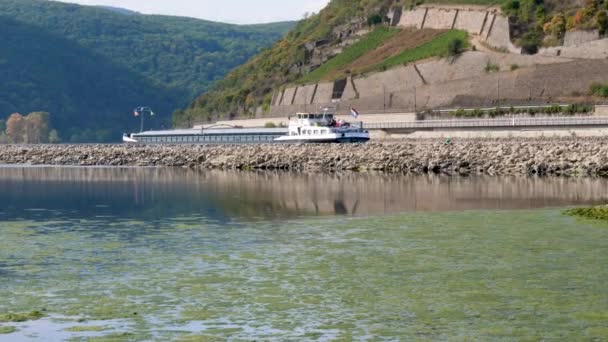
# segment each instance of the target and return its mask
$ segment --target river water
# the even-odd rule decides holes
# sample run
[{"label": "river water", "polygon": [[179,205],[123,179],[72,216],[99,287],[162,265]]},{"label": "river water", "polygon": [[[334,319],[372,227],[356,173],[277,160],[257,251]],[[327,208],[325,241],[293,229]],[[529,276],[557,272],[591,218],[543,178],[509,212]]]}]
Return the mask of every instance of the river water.
[{"label": "river water", "polygon": [[[608,201],[608,181],[603,179],[410,177],[378,174],[311,174],[199,171],[173,168],[86,168],[0,167],[0,340],[15,341],[60,340],[319,340],[516,340],[527,339],[572,340],[608,338],[608,224],[563,216],[564,207],[601,204]],[[40,311],[44,318],[22,322],[7,322],[6,314]]]}]

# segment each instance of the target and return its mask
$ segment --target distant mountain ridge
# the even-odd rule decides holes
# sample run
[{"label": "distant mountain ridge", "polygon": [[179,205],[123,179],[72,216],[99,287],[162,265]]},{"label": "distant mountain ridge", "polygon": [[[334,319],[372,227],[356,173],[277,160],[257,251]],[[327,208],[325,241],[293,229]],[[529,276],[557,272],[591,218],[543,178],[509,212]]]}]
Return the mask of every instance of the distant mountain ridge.
[{"label": "distant mountain ridge", "polygon": [[96,6],[98,7],[112,11],[120,14],[127,15],[140,15],[141,13],[131,10],[119,7],[107,6]]},{"label": "distant mountain ridge", "polygon": [[[289,22],[246,26],[219,23],[189,18],[139,14],[124,9],[83,6],[44,0],[1,0],[0,13],[6,30],[1,31],[3,36],[9,36],[8,32],[21,39],[3,40],[0,58],[0,69],[11,77],[12,91],[0,93],[0,119],[6,118],[11,112],[50,111],[53,124],[67,141],[72,136],[78,141],[109,140],[113,138],[97,139],[109,135],[90,132],[110,131],[117,135],[133,123],[132,108],[139,105],[156,106],[156,126],[170,126],[170,115],[173,110],[190,102],[195,95],[207,89],[215,81],[222,78],[232,69],[280,38],[294,24]],[[81,99],[93,96],[86,91],[96,88],[106,89],[99,93],[100,98],[86,104]],[[77,63],[79,54],[101,66],[98,71],[92,63]],[[74,62],[80,67],[79,75],[75,74]],[[57,46],[48,45],[45,40],[55,41]],[[110,85],[123,91],[111,91]],[[77,79],[80,86],[72,86]],[[45,46],[46,52],[37,48]],[[60,60],[62,68],[56,67]]]}]

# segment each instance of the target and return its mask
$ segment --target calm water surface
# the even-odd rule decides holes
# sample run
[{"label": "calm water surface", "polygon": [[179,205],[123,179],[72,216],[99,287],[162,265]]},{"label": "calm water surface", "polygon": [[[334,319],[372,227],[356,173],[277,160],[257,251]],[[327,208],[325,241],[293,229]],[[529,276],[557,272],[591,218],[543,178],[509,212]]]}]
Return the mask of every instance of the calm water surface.
[{"label": "calm water surface", "polygon": [[[322,340],[601,340],[608,337],[608,224],[578,220],[561,215],[564,207],[607,203],[608,181],[600,179],[476,178],[410,177],[381,175],[202,172],[184,169],[0,167],[0,332],[13,326],[17,331],[0,335],[0,341],[66,340]],[[42,319],[24,322],[1,322],[3,314],[26,313],[36,310],[45,313]]]}]

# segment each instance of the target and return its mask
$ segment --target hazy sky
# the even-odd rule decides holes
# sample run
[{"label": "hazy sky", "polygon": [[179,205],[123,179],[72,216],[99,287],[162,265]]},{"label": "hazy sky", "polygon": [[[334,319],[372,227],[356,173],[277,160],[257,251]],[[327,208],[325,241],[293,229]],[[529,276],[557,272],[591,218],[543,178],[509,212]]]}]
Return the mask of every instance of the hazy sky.
[{"label": "hazy sky", "polygon": [[296,1],[290,0],[59,0],[63,2],[77,3],[84,5],[105,5],[125,8],[148,14],[162,14],[194,17],[209,20],[241,24],[250,23],[260,23],[289,20],[300,20],[305,12],[319,12],[330,0],[300,0]]}]

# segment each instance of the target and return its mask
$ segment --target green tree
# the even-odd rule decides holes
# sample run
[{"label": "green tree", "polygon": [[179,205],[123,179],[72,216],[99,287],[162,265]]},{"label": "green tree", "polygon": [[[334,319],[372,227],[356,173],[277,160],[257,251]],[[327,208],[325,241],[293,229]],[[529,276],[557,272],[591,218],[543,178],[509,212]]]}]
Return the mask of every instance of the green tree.
[{"label": "green tree", "polygon": [[48,138],[48,142],[54,144],[60,143],[61,141],[61,139],[57,130],[53,129],[52,129],[49,134]]}]

